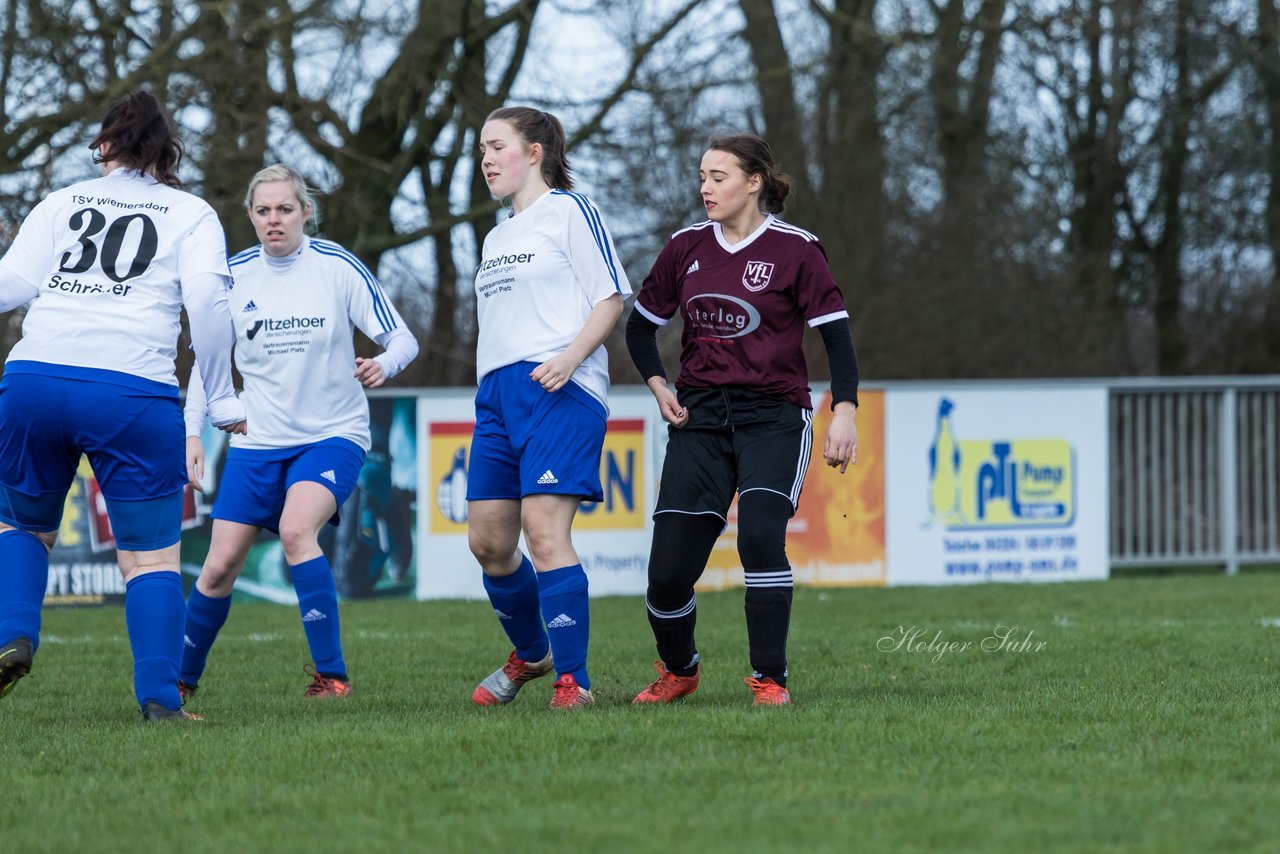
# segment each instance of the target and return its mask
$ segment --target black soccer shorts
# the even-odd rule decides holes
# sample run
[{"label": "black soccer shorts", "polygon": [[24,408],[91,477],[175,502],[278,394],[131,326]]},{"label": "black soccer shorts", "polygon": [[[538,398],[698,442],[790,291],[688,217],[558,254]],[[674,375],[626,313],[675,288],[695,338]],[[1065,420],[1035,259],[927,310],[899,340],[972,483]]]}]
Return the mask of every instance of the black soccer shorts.
[{"label": "black soccer shorts", "polygon": [[669,428],[669,437],[654,514],[673,512],[693,514],[713,513],[726,520],[734,494],[757,490],[766,490],[788,497],[794,511],[797,507],[813,444],[812,411],[783,401],[776,419],[716,428]]}]

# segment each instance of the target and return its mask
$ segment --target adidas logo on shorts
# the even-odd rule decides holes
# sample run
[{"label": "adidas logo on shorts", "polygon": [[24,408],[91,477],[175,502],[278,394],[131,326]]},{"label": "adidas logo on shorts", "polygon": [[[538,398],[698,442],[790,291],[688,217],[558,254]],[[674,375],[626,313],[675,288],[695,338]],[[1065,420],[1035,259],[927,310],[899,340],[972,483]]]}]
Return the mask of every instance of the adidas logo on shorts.
[{"label": "adidas logo on shorts", "polygon": [[336,485],[336,476],[334,470],[328,470],[321,473],[321,477]]},{"label": "adidas logo on shorts", "polygon": [[250,300],[242,309],[242,313],[246,313],[259,310],[254,301]]},{"label": "adidas logo on shorts", "polygon": [[558,480],[549,469],[535,482],[540,485],[558,484]]},{"label": "adidas logo on shorts", "polygon": [[327,615],[313,608],[306,613],[302,618],[302,622],[312,622],[327,619]]},{"label": "adidas logo on shorts", "polygon": [[576,625],[576,621],[571,618],[566,614],[562,613],[546,624],[549,629],[570,627]]}]

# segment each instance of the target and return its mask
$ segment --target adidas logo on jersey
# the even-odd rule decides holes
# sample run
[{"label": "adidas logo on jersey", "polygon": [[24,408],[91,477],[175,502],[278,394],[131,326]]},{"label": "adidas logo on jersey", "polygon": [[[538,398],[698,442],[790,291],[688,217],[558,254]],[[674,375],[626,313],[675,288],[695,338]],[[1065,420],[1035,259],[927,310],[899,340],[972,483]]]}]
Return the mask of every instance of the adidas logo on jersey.
[{"label": "adidas logo on jersey", "polygon": [[306,613],[302,618],[302,622],[312,622],[327,619],[327,615],[313,608]]},{"label": "adidas logo on jersey", "polygon": [[336,485],[336,476],[334,470],[328,470],[321,473],[321,477]]},{"label": "adidas logo on jersey", "polygon": [[692,274],[700,269],[699,263],[696,259],[689,267],[686,271],[685,275],[687,276]]},{"label": "adidas logo on jersey", "polygon": [[258,309],[254,301],[250,300],[242,309],[242,313],[246,313],[254,311]]},{"label": "adidas logo on jersey", "polygon": [[558,484],[558,480],[549,469],[536,481],[537,484],[542,485]]},{"label": "adidas logo on jersey", "polygon": [[566,614],[562,613],[546,624],[549,629],[570,627],[576,625],[576,621]]}]

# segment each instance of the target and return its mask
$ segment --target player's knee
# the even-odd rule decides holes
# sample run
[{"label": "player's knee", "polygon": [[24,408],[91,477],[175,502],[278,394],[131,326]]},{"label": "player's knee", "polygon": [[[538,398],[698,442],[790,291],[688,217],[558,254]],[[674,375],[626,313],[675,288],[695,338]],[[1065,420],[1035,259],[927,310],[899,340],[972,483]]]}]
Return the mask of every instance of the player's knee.
[{"label": "player's knee", "polygon": [[787,564],[785,541],[785,527],[783,532],[744,529],[740,527],[737,544],[740,559],[744,569],[779,567]]},{"label": "player's knee", "polygon": [[497,536],[492,532],[473,527],[468,530],[468,545],[473,555],[482,566],[486,567],[506,561],[515,553],[516,544],[504,536]]},{"label": "player's knee", "polygon": [[215,536],[214,545],[207,555],[198,582],[202,592],[218,595],[229,593],[241,571],[247,554],[247,545],[244,552],[239,552],[235,547],[229,547],[227,541],[221,541]]},{"label": "player's knee", "polygon": [[571,548],[569,529],[564,520],[549,514],[533,513],[525,512],[522,517],[522,527],[526,546],[535,565],[547,566],[554,562],[555,558]]},{"label": "player's knee", "polygon": [[286,559],[291,564],[299,562],[298,557],[315,551],[318,547],[317,531],[313,530],[311,526],[281,519],[279,536]]},{"label": "player's knee", "polygon": [[239,567],[232,562],[211,552],[201,570],[199,582],[202,591],[207,593],[220,594],[230,591],[239,573]]},{"label": "player's knee", "polygon": [[787,497],[768,492],[752,492],[740,497],[737,547],[742,565],[746,570],[778,567],[787,565],[785,542],[787,522],[791,515],[792,505]]},{"label": "player's knee", "polygon": [[527,529],[525,533],[525,540],[529,553],[530,558],[535,565],[545,567],[553,563],[557,554],[561,553],[567,544],[566,538],[554,534],[544,529]]},{"label": "player's knee", "polygon": [[679,577],[673,574],[654,573],[651,569],[646,595],[646,602],[653,608],[663,611],[675,610],[688,602],[693,593],[693,587],[687,578],[687,574],[683,574]]}]

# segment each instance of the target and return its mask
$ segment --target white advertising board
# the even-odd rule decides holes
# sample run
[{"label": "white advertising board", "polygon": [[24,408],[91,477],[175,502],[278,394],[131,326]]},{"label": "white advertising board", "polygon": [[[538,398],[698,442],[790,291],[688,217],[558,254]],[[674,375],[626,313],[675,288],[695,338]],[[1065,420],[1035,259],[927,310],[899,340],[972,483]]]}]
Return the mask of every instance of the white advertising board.
[{"label": "white advertising board", "polygon": [[975,583],[993,581],[1051,581],[1106,578],[1109,573],[1107,391],[1103,386],[1040,388],[1017,385],[988,388],[952,385],[889,390],[886,403],[886,498],[888,585]]}]

